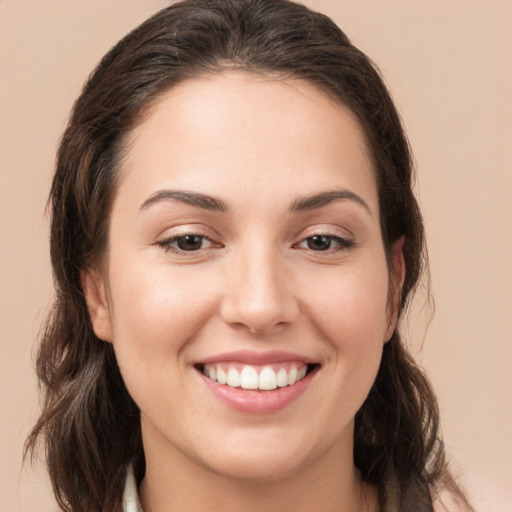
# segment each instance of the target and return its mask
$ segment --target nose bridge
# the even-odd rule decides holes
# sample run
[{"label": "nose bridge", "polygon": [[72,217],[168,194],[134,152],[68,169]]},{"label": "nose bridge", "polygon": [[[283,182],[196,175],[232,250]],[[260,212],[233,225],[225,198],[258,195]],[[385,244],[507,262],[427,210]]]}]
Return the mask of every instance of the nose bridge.
[{"label": "nose bridge", "polygon": [[289,284],[286,280],[286,265],[283,257],[271,243],[257,243],[246,244],[233,254],[228,270],[229,276],[224,298],[222,312],[225,321],[231,324],[243,325],[251,331],[261,333],[269,332],[279,327],[292,322],[298,313],[298,307]]}]

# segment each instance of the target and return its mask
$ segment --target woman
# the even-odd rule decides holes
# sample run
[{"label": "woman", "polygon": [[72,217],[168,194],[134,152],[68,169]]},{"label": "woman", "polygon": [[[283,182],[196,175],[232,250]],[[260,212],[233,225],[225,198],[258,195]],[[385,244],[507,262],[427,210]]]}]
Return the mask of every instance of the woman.
[{"label": "woman", "polygon": [[397,328],[424,265],[423,230],[420,212],[411,190],[412,166],[407,140],[387,90],[373,65],[327,17],[285,0],[191,0],[166,8],[123,39],[99,64],[76,103],[60,147],[51,195],[52,213],[51,251],[58,298],[43,335],[37,369],[45,394],[44,410],[27,443],[29,449],[44,435],[48,466],[59,506],[68,511],[115,510],[128,510],[298,510],[417,511],[444,510],[437,494],[447,489],[459,504],[449,510],[472,510],[448,473],[438,429],[438,410],[429,383],[403,347]]}]

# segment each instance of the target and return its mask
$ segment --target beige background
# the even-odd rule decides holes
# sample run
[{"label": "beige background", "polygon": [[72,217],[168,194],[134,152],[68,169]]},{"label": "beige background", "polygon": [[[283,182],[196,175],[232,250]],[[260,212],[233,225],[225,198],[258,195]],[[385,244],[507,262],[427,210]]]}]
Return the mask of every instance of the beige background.
[{"label": "beige background", "polygon": [[[380,65],[403,116],[416,155],[419,171],[419,195],[426,221],[437,311],[425,338],[423,351],[419,354],[436,387],[440,400],[446,444],[455,470],[460,473],[480,512],[512,512],[512,269],[512,160],[511,156],[512,88],[512,0],[360,0],[356,1],[310,0],[304,3],[330,14],[355,42]],[[44,206],[51,178],[55,149],[73,101],[92,66],[122,35],[167,2],[152,0],[0,0],[0,223],[1,248],[0,457],[0,512],[55,510],[44,471],[20,466],[23,440],[37,413],[36,385],[31,361],[34,339],[52,295]],[[415,313],[410,323],[416,351],[424,337],[424,316]]]}]

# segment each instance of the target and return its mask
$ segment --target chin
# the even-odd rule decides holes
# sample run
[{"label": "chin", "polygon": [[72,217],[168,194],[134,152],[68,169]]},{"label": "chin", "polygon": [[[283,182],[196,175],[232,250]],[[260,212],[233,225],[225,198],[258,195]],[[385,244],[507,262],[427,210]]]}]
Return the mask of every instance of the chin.
[{"label": "chin", "polygon": [[219,475],[233,480],[244,481],[248,483],[262,483],[282,480],[299,473],[315,459],[313,447],[309,447],[303,441],[290,443],[290,439],[282,439],[273,441],[258,439],[248,443],[236,442],[222,448],[220,454],[217,448],[215,453],[211,454],[206,465],[210,470]]},{"label": "chin", "polygon": [[238,457],[217,463],[215,467],[210,467],[211,470],[218,475],[231,480],[251,484],[275,482],[283,480],[300,472],[304,466],[304,461],[300,461],[295,458],[291,460],[285,457],[258,457],[253,459],[247,457],[240,453]]}]

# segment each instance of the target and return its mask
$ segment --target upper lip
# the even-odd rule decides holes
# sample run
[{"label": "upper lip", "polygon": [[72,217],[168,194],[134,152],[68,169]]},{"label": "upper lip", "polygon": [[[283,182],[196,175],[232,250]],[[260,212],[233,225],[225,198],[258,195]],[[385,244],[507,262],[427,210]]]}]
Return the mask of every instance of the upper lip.
[{"label": "upper lip", "polygon": [[314,364],[319,362],[311,358],[303,355],[287,351],[275,350],[260,352],[245,350],[235,351],[227,352],[208,357],[197,362],[203,364],[213,364],[223,362],[238,362],[253,365],[260,365],[284,362],[293,361],[302,362],[306,364]]}]

